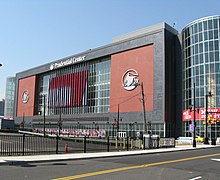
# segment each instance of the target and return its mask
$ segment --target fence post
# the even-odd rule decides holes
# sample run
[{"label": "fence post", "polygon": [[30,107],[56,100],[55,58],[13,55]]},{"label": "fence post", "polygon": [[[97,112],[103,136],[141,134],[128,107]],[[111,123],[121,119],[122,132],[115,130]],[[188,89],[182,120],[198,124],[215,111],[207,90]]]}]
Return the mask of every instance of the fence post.
[{"label": "fence post", "polygon": [[134,139],[131,139],[131,144],[130,148],[133,149],[134,141]]},{"label": "fence post", "polygon": [[129,137],[127,135],[127,145],[126,143],[127,147],[127,151],[129,151]]},{"label": "fence post", "polygon": [[118,136],[116,136],[116,138],[115,142],[116,140],[115,145],[116,150],[118,147]]},{"label": "fence post", "polygon": [[123,141],[123,149],[125,149],[126,145],[126,138],[124,136]]},{"label": "fence post", "polygon": [[22,143],[23,143],[22,150],[22,154],[24,157],[25,145],[25,134],[23,134]]},{"label": "fence post", "polygon": [[58,146],[59,140],[59,136],[57,134],[56,139],[56,154],[58,154]]},{"label": "fence post", "polygon": [[86,153],[86,136],[84,136],[84,153]]},{"label": "fence post", "polygon": [[107,152],[109,152],[109,147],[110,149],[109,145],[110,147],[109,139],[109,135],[107,138]]}]

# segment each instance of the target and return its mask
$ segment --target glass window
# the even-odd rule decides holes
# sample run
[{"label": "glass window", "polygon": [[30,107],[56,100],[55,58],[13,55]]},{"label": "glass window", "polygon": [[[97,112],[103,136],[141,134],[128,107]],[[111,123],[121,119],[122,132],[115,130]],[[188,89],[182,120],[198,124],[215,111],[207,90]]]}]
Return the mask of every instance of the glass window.
[{"label": "glass window", "polygon": [[218,30],[214,30],[214,39],[218,39]]},{"label": "glass window", "polygon": [[219,50],[219,41],[217,40],[215,41],[214,42],[214,50]]},{"label": "glass window", "polygon": [[219,60],[219,51],[216,51],[215,54],[215,61],[218,62]]},{"label": "glass window", "polygon": [[194,28],[194,33],[197,33],[198,31],[197,24],[194,24],[193,30]]},{"label": "glass window", "polygon": [[199,75],[199,66],[196,66],[196,75]]},{"label": "glass window", "polygon": [[197,56],[196,54],[195,59],[195,64],[194,65],[200,64],[199,63],[198,54]]},{"label": "glass window", "polygon": [[204,40],[208,40],[208,32],[206,32],[208,31],[204,32]]},{"label": "glass window", "polygon": [[[220,74],[216,74],[216,84],[220,85]],[[219,94],[220,96],[220,86],[219,88],[216,88],[219,92],[218,96]]]},{"label": "glass window", "polygon": [[205,42],[204,46],[205,50],[206,53],[208,50],[208,42]]},{"label": "glass window", "polygon": [[214,34],[212,30],[210,30],[209,33],[209,38],[210,40],[214,38],[214,35],[212,34]]},{"label": "glass window", "polygon": [[195,34],[195,43],[199,42],[198,41],[198,34]]},{"label": "glass window", "polygon": [[199,52],[202,53],[203,51],[203,43],[200,43],[199,46]]},{"label": "glass window", "polygon": [[198,52],[198,44],[196,44],[195,47],[195,54],[199,53]]},{"label": "glass window", "polygon": [[209,58],[208,53],[205,53],[205,62],[208,63],[209,62]]},{"label": "glass window", "polygon": [[204,30],[207,30],[208,29],[207,22],[208,21],[205,21],[203,22]]},{"label": "glass window", "polygon": [[202,65],[200,65],[200,74],[204,74],[204,66]]},{"label": "glass window", "polygon": [[204,63],[203,54],[200,54],[199,57],[200,63]]},{"label": "glass window", "polygon": [[211,41],[209,43],[209,51],[213,51],[214,49],[214,43],[215,42]]},{"label": "glass window", "polygon": [[199,31],[202,31],[202,22],[201,22],[197,25],[199,25]]},{"label": "glass window", "polygon": [[204,76],[202,76],[204,75],[200,76],[200,86],[203,86],[204,84]]},{"label": "glass window", "polygon": [[213,27],[212,20],[208,20],[208,27],[209,29],[213,29]]},{"label": "glass window", "polygon": [[214,69],[214,64],[212,64],[214,63],[210,64],[210,73],[214,73],[215,72]]},{"label": "glass window", "polygon": [[217,19],[212,20],[214,21],[214,29],[217,29],[218,27],[218,23]]},{"label": "glass window", "polygon": [[199,40],[200,42],[203,41],[203,34],[201,33],[199,33]]},{"label": "glass window", "polygon": [[207,75],[209,72],[209,65],[207,63],[205,66],[205,71]]},{"label": "glass window", "polygon": [[214,62],[214,52],[210,52],[209,56],[210,58],[209,57],[210,61],[210,62]]}]

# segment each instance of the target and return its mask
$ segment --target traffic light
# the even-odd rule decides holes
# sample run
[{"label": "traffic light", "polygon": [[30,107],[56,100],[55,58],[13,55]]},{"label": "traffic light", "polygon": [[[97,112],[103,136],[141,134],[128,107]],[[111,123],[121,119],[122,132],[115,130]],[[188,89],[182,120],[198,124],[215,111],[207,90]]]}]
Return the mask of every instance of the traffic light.
[{"label": "traffic light", "polygon": [[61,130],[62,130],[62,122],[59,120],[57,123],[58,128]]}]

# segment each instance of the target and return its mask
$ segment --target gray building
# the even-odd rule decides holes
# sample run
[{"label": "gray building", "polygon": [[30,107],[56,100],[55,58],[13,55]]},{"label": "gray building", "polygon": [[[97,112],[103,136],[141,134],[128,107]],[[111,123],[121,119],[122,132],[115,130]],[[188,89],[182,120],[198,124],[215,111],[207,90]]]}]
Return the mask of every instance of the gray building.
[{"label": "gray building", "polygon": [[25,122],[25,127],[29,127],[37,130],[56,131],[58,127],[57,124],[62,124],[62,131],[75,134],[82,133],[88,133],[91,135],[99,133],[109,136],[116,136],[118,132],[125,132],[130,136],[135,136],[136,132],[145,131],[165,137],[171,137],[178,136],[181,131],[181,97],[180,93],[181,81],[178,80],[181,75],[181,49],[179,37],[179,33],[165,22],[157,25],[139,30],[116,38],[110,44],[57,60],[16,74],[15,104],[14,115],[15,123],[18,124]]},{"label": "gray building", "polygon": [[5,101],[3,98],[0,102],[0,116],[4,116],[4,113]]},{"label": "gray building", "polygon": [[13,118],[14,109],[14,105],[15,101],[14,102],[15,90],[15,77],[7,77],[6,82],[5,98],[5,103],[4,114],[5,118]]}]

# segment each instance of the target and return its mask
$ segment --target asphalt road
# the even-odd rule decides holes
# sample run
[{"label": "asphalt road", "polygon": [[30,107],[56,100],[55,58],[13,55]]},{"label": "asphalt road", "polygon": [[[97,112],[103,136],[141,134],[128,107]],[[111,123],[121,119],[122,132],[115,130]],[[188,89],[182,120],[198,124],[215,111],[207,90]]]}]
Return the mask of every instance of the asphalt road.
[{"label": "asphalt road", "polygon": [[215,148],[194,150],[175,152],[130,156],[110,158],[101,158],[82,160],[74,160],[53,162],[37,163],[25,164],[3,165],[0,166],[0,179],[5,180],[46,180],[52,179],[59,180],[75,179],[102,180],[124,180],[122,179],[131,180],[135,179],[154,180],[194,180],[201,179],[219,180],[220,178],[220,154],[220,146]]}]

